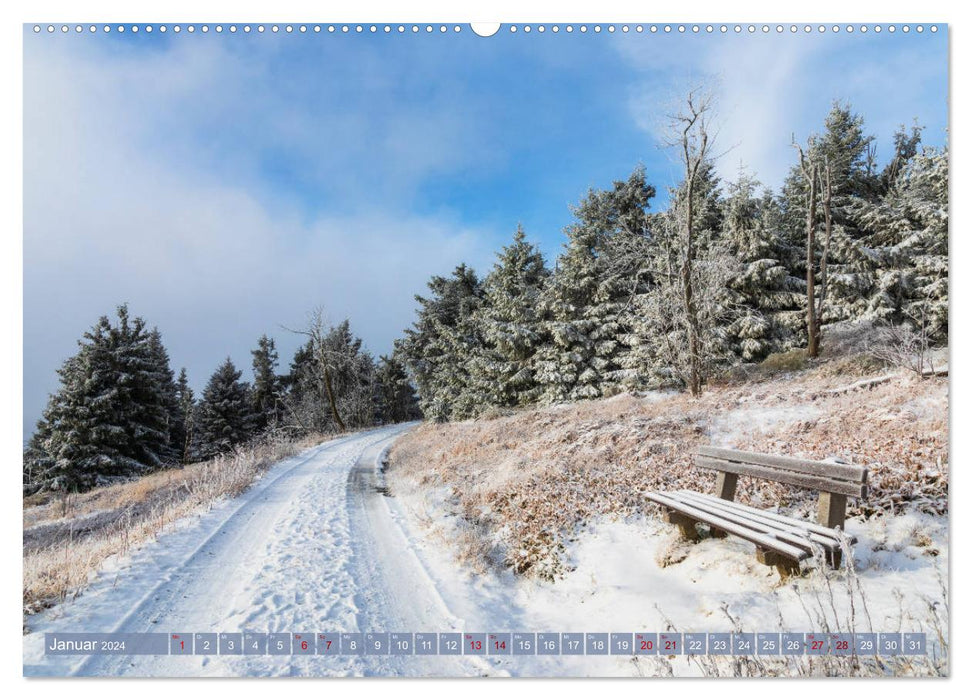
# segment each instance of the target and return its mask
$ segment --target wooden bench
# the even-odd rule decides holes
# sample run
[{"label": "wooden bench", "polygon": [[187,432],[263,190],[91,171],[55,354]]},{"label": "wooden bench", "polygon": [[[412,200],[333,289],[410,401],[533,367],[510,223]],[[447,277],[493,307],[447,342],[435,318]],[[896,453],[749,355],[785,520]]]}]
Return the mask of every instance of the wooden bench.
[{"label": "wooden bench", "polygon": [[[844,527],[847,498],[865,498],[867,491],[867,469],[853,465],[814,461],[712,447],[700,447],[694,455],[694,466],[718,471],[715,494],[709,495],[687,490],[648,493],[647,498],[661,506],[667,521],[678,526],[683,537],[698,540],[697,523],[706,523],[714,537],[722,537],[731,534],[755,543],[759,562],[777,567],[784,576],[799,570],[801,561],[810,557],[815,549],[821,548],[831,566],[840,567],[842,548],[837,530]],[[733,502],[739,475],[798,486],[819,492],[817,523],[784,516]]]}]

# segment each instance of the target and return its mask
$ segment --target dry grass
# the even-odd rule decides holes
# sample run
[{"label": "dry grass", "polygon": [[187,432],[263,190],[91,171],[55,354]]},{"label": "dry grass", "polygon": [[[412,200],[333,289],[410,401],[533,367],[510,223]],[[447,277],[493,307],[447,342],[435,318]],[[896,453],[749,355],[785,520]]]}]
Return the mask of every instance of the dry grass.
[{"label": "dry grass", "polygon": [[[924,609],[900,613],[895,627],[874,628],[861,579],[852,565],[852,557],[847,557],[848,565],[844,571],[835,571],[819,563],[796,590],[802,612],[797,620],[779,613],[778,630],[799,631],[808,628],[823,633],[922,632],[926,634],[927,651],[926,655],[839,655],[835,654],[779,656],[740,655],[736,656],[702,655],[688,657],[704,677],[945,677],[949,675],[949,643],[946,629],[949,616],[949,600],[947,584],[943,577],[938,578],[939,590],[921,593]],[[673,675],[673,667],[663,656],[632,658],[637,675]],[[743,627],[741,620],[746,610],[733,610],[724,603],[720,609],[735,633],[757,632]],[[699,630],[682,630],[658,608],[665,620],[665,630],[676,632]]]},{"label": "dry grass", "polygon": [[58,602],[75,597],[83,590],[90,578],[110,556],[125,554],[134,545],[154,537],[175,520],[205,510],[220,498],[238,496],[273,464],[323,440],[322,435],[297,441],[269,441],[181,469],[168,469],[132,481],[62,498],[53,497],[24,499],[23,611],[26,616]]},{"label": "dry grass", "polygon": [[[847,388],[874,369],[861,359],[819,363],[797,374],[713,387],[697,400],[685,395],[620,396],[605,400],[533,410],[483,421],[423,426],[400,439],[391,450],[388,478],[393,489],[444,487],[451,490],[453,508],[489,546],[476,549],[518,572],[550,579],[563,572],[562,545],[583,523],[603,515],[633,515],[653,510],[642,494],[648,490],[688,488],[710,492],[715,473],[691,467],[689,454],[699,444],[717,443],[743,449],[821,459],[836,455],[871,468],[871,494],[865,502],[851,506],[850,516],[897,512],[910,506],[935,515],[947,512],[948,446],[947,380],[899,375],[873,387]],[[739,500],[758,506],[775,505],[809,515],[815,494],[801,489],[742,478],[739,484]]]}]

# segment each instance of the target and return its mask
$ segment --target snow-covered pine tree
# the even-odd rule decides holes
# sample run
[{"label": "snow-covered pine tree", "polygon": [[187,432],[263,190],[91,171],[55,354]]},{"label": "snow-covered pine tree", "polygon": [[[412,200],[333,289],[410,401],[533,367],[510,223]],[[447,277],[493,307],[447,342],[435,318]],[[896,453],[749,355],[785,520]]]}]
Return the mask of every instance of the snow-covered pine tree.
[{"label": "snow-covered pine tree", "polygon": [[169,355],[162,342],[161,334],[157,328],[153,328],[148,337],[148,345],[149,361],[147,366],[148,378],[146,385],[146,404],[152,405],[156,400],[160,402],[164,410],[164,415],[160,417],[166,426],[167,432],[166,443],[159,453],[164,464],[181,464],[183,453],[182,447],[183,439],[181,432],[184,421],[174,374],[171,368]]},{"label": "snow-covered pine tree", "polygon": [[735,182],[728,183],[723,205],[723,231],[721,235],[729,253],[740,263],[739,274],[729,281],[729,290],[737,312],[727,331],[733,353],[745,362],[759,361],[771,353],[788,350],[801,340],[804,317],[802,309],[804,282],[792,276],[784,265],[787,255],[780,237],[781,215],[778,204],[767,189],[759,195],[760,183],[743,170]]},{"label": "snow-covered pine tree", "polygon": [[877,203],[867,203],[859,209],[860,217],[869,235],[868,244],[879,253],[878,279],[868,310],[870,316],[885,322],[908,325],[918,333],[924,333],[933,342],[946,342],[948,330],[948,163],[947,150],[929,149],[905,159],[895,158],[895,163],[901,162],[885,196]]},{"label": "snow-covered pine tree", "polygon": [[422,413],[431,420],[441,421],[474,416],[476,412],[474,402],[471,398],[471,380],[467,365],[468,358],[473,355],[480,342],[472,317],[482,303],[482,285],[474,271],[463,263],[455,269],[450,277],[435,276],[427,283],[432,295],[426,297],[415,295],[419,306],[415,323],[396,344],[396,350],[403,359],[417,387]]},{"label": "snow-covered pine tree", "polygon": [[186,370],[183,366],[176,381],[176,395],[179,408],[178,421],[173,427],[172,433],[174,446],[178,448],[180,463],[187,464],[197,458],[192,449],[196,404],[193,391],[189,384]]},{"label": "snow-covered pine tree", "polygon": [[534,355],[535,376],[541,388],[540,400],[547,403],[597,398],[610,389],[628,384],[632,376],[624,356],[630,351],[627,341],[630,303],[643,281],[644,271],[637,256],[630,255],[647,235],[646,210],[656,190],[646,182],[644,168],[638,167],[626,181],[615,182],[612,190],[591,190],[573,211],[576,222],[566,229],[568,241],[552,276],[543,289],[540,302],[543,335],[548,339]]},{"label": "snow-covered pine tree", "polygon": [[282,400],[287,421],[291,428],[300,433],[325,432],[330,421],[326,397],[320,392],[322,379],[316,369],[312,339],[298,347],[291,362],[288,374],[282,377],[284,392]]},{"label": "snow-covered pine tree", "polygon": [[502,249],[493,268],[483,282],[484,301],[474,318],[482,337],[482,346],[469,362],[469,370],[476,393],[479,413],[488,406],[511,407],[534,403],[539,396],[539,388],[533,376],[532,357],[543,341],[539,312],[539,300],[548,272],[542,255],[536,247],[527,241],[521,224],[514,235],[512,243]]},{"label": "snow-covered pine tree", "polygon": [[244,443],[252,437],[253,422],[249,387],[240,380],[241,373],[228,357],[212,375],[204,391],[198,412],[197,438],[199,455],[204,459],[210,458]]},{"label": "snow-covered pine tree", "polygon": [[420,411],[415,393],[408,376],[404,363],[393,354],[389,356],[380,356],[376,371],[379,390],[378,407],[378,413],[380,420],[384,423],[397,423],[421,417]]},{"label": "snow-covered pine tree", "polygon": [[288,374],[280,377],[280,417],[285,420],[288,428],[302,433],[317,432],[323,433],[344,430],[348,427],[364,427],[373,425],[376,419],[378,388],[374,360],[364,348],[362,341],[351,332],[349,321],[345,320],[335,326],[325,327],[320,309],[313,313],[308,328],[297,332],[309,337],[307,343],[297,349]]},{"label": "snow-covered pine tree", "polygon": [[[829,167],[832,187],[832,238],[828,246],[827,263],[827,294],[821,323],[865,317],[876,280],[875,270],[880,260],[868,243],[856,214],[861,201],[872,201],[879,195],[880,175],[874,165],[873,136],[865,134],[863,118],[845,104],[835,103],[826,118],[822,134],[810,136],[805,154],[807,161],[822,170]],[[806,251],[806,218],[809,188],[797,164],[791,171],[783,187],[782,199],[785,243]],[[804,257],[789,271],[795,276],[806,279],[806,265]],[[820,240],[816,252],[817,268],[825,241]]]},{"label": "snow-covered pine tree", "polygon": [[261,432],[275,425],[278,421],[280,413],[280,400],[282,391],[281,380],[277,373],[278,355],[275,345],[275,341],[264,334],[259,338],[257,348],[251,351],[254,380],[251,395],[253,403],[254,431]]},{"label": "snow-covered pine tree", "polygon": [[62,473],[57,474],[54,454],[56,447],[52,440],[55,428],[65,415],[65,405],[70,395],[78,390],[82,379],[80,366],[81,358],[80,353],[67,359],[57,371],[60,383],[60,389],[48,397],[47,403],[24,452],[23,469],[23,483],[25,496],[43,489],[60,486],[62,490],[75,491],[89,479],[71,464],[61,464]]},{"label": "snow-covered pine tree", "polygon": [[49,488],[68,491],[86,489],[110,479],[142,474],[169,461],[171,406],[168,401],[166,378],[172,378],[160,336],[146,331],[144,319],[130,319],[127,306],[122,304],[117,311],[117,325],[104,316],[79,342],[79,353],[65,363],[59,371],[61,386],[49,402],[36,439],[29,446],[31,469],[44,472],[45,485]]}]

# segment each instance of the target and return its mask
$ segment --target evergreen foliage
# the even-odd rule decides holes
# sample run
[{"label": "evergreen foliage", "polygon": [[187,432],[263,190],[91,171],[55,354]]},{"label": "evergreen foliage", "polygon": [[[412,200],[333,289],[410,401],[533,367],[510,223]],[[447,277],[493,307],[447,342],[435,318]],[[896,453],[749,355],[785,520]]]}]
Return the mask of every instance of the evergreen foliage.
[{"label": "evergreen foliage", "polygon": [[474,387],[469,371],[468,361],[482,345],[473,317],[483,302],[482,284],[473,270],[464,264],[457,267],[450,277],[433,276],[428,285],[431,295],[427,297],[415,296],[419,306],[415,323],[396,344],[396,349],[404,360],[419,393],[421,410],[425,417],[438,422],[475,416]]},{"label": "evergreen foliage", "polygon": [[474,383],[475,402],[477,406],[511,407],[533,403],[539,396],[539,387],[534,377],[532,359],[544,340],[539,308],[540,298],[548,273],[543,256],[536,247],[528,242],[521,225],[515,233],[512,243],[502,249],[492,270],[483,282],[483,299],[474,318],[481,331],[481,343],[467,364]]},{"label": "evergreen foliage", "polygon": [[759,361],[771,353],[788,350],[799,341],[804,322],[801,306],[800,292],[804,292],[804,282],[792,276],[786,265],[786,259],[792,254],[785,250],[781,231],[782,219],[780,207],[769,191],[759,192],[760,183],[743,171],[736,181],[727,185],[727,195],[723,201],[723,234],[728,253],[738,262],[738,274],[728,281],[729,292],[738,312],[727,330],[731,349],[735,356],[746,362]]},{"label": "evergreen foliage", "polygon": [[197,431],[197,449],[200,456],[204,459],[210,458],[245,443],[252,437],[254,429],[254,418],[251,406],[250,388],[241,380],[241,373],[228,357],[211,376],[204,391],[198,412]]},{"label": "evergreen foliage", "polygon": [[[566,243],[553,271],[546,271],[540,254],[520,229],[483,283],[463,264],[449,278],[432,277],[429,297],[418,297],[417,320],[396,346],[418,391],[424,415],[439,421],[473,417],[488,409],[596,398],[619,391],[665,386],[691,386],[732,363],[754,362],[807,344],[807,271],[809,184],[800,164],[794,166],[777,197],[744,171],[735,181],[722,185],[709,158],[691,160],[693,177],[670,190],[668,207],[657,213],[647,211],[655,193],[642,168],[605,190],[590,190],[573,211],[574,223],[566,228]],[[812,267],[823,324],[864,319],[911,326],[936,344],[948,341],[947,150],[921,149],[921,128],[899,129],[886,167],[878,168],[874,138],[865,131],[863,119],[846,104],[834,103],[818,134],[810,136],[804,155],[817,174],[814,205]],[[686,221],[688,210],[691,218],[689,250]]]},{"label": "evergreen foliage", "polygon": [[65,491],[77,491],[116,478],[141,474],[177,460],[177,454],[171,444],[171,425],[176,411],[174,385],[167,355],[157,331],[147,332],[143,318],[130,319],[127,305],[118,306],[115,324],[105,315],[79,342],[79,352],[63,364],[59,371],[60,389],[50,400],[25,454],[25,477],[34,485]]},{"label": "evergreen foliage", "polygon": [[944,344],[948,341],[948,150],[922,147],[920,127],[902,128],[894,135],[892,156],[878,169],[874,139],[849,105],[834,103],[819,134],[812,135],[777,196],[744,171],[733,181],[723,185],[699,141],[681,141],[688,166],[684,180],[670,190],[664,211],[648,211],[656,192],[642,167],[604,190],[590,189],[573,210],[565,245],[552,271],[520,226],[484,280],[462,263],[448,277],[432,276],[426,296],[417,296],[416,321],[395,344],[394,352],[375,361],[346,320],[328,327],[316,311],[285,375],[279,375],[276,342],[264,334],[252,352],[253,386],[247,385],[229,358],[216,370],[197,404],[184,367],[176,380],[160,333],[120,305],[115,321],[103,316],[79,341],[78,351],[58,368],[59,388],[52,394],[23,453],[24,492],[46,489],[70,492],[166,466],[211,457],[274,429],[296,434],[329,433],[425,417],[436,421],[471,419],[487,410],[596,398],[619,391],[678,385],[697,393],[705,378],[722,367],[807,345],[807,265],[825,295],[821,323],[862,319],[911,328],[926,342]]},{"label": "evergreen foliage", "polygon": [[282,380],[277,373],[279,359],[274,340],[263,334],[258,341],[257,348],[251,351],[254,380],[251,393],[253,414],[254,430],[261,432],[276,425],[280,417],[281,406]]},{"label": "evergreen foliage", "polygon": [[405,365],[395,354],[388,356],[380,356],[376,369],[377,383],[379,390],[377,416],[381,423],[397,423],[420,418],[421,414],[415,393],[408,376]]},{"label": "evergreen foliage", "polygon": [[543,319],[543,335],[549,340],[535,352],[536,379],[540,385],[540,400],[547,403],[595,398],[610,388],[624,384],[629,377],[624,356],[630,351],[629,324],[625,313],[633,297],[645,281],[645,272],[637,254],[647,235],[647,209],[656,189],[647,183],[644,168],[637,168],[626,181],[616,181],[611,190],[591,190],[573,210],[575,221],[566,231],[568,240],[565,251],[558,260],[555,273],[544,287],[540,302]]},{"label": "evergreen foliage", "polygon": [[173,449],[178,451],[180,460],[184,465],[198,458],[193,448],[195,427],[196,413],[197,408],[193,391],[190,387],[186,370],[183,366],[176,381],[176,395],[178,406],[177,420],[174,424],[171,432]]}]

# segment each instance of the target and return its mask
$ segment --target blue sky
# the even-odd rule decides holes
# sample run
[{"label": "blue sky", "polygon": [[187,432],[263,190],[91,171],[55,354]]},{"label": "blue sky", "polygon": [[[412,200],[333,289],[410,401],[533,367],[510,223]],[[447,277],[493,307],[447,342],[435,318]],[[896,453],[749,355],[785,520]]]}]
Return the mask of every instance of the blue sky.
[{"label": "blue sky", "polygon": [[570,207],[591,187],[606,187],[642,163],[660,193],[677,180],[674,156],[660,147],[665,117],[686,88],[703,80],[716,85],[722,175],[732,178],[742,162],[768,185],[778,186],[792,161],[791,133],[801,140],[819,127],[834,98],[849,101],[865,118],[882,160],[890,153],[893,129],[916,119],[926,127],[925,143],[943,144],[947,126],[947,31],[917,33],[735,34],[508,33],[481,39],[465,28],[461,33],[294,34],[40,33],[24,30],[24,418],[28,433],[56,383],[55,369],[99,316],[124,301],[162,331],[175,367],[186,366],[197,389],[225,356],[248,369],[254,340],[265,331],[278,339],[284,368],[299,340],[280,327],[299,325],[317,304],[336,322],[347,315],[372,352],[385,353],[411,320],[414,299],[428,277],[465,260],[484,272],[520,222],[551,259],[561,245]]}]

